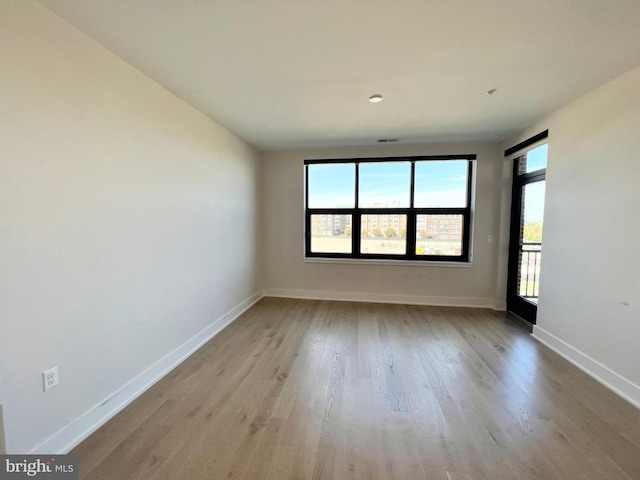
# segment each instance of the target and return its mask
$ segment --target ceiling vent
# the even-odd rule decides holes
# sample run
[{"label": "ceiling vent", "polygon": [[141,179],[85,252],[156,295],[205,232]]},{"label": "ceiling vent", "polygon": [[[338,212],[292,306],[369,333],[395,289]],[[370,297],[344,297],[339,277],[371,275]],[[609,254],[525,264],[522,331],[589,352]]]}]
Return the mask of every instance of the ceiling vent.
[{"label": "ceiling vent", "polygon": [[398,142],[398,139],[396,138],[394,139],[378,139],[378,143],[394,143]]}]

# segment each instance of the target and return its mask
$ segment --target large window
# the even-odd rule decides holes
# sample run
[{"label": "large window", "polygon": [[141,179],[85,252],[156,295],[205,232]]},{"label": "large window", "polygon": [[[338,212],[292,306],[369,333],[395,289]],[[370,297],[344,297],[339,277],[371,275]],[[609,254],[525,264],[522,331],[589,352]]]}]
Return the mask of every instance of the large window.
[{"label": "large window", "polygon": [[412,157],[373,159],[305,160],[306,201],[305,216],[305,251],[307,257],[382,259],[422,261],[469,261],[472,168],[476,155],[458,155],[439,157]]}]

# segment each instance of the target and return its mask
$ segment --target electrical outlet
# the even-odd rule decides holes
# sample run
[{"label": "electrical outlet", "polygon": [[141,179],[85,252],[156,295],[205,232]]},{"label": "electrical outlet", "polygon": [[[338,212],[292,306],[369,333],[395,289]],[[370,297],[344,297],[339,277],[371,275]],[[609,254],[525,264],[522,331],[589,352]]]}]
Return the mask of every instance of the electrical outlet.
[{"label": "electrical outlet", "polygon": [[493,243],[493,237],[492,235],[488,235],[488,243]]},{"label": "electrical outlet", "polygon": [[54,387],[59,384],[59,377],[58,368],[57,366],[43,372],[44,392]]},{"label": "electrical outlet", "polygon": [[428,280],[428,274],[427,272],[423,272],[422,275],[423,280]]}]

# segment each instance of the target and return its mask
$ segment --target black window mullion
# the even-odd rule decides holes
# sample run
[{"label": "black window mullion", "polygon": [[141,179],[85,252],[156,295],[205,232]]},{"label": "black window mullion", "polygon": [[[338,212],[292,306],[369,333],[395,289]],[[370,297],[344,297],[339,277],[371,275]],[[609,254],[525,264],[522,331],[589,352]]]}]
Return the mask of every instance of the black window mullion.
[{"label": "black window mullion", "polygon": [[545,178],[546,174],[546,167],[532,172],[518,175],[519,181],[523,184],[533,183]]},{"label": "black window mullion", "polygon": [[352,220],[352,255],[358,257],[362,254],[360,253],[361,241],[361,214],[356,211],[353,215]]},{"label": "black window mullion", "polygon": [[305,252],[306,256],[310,256],[311,254],[311,247],[310,243],[311,237],[311,215],[308,209],[305,216]]},{"label": "black window mullion", "polygon": [[462,251],[462,256],[468,261],[470,261],[470,240],[471,234],[470,230],[471,224],[471,209],[473,177],[473,162],[469,161],[468,167],[467,186],[467,191],[466,208],[463,214]]},{"label": "black window mullion", "polygon": [[359,205],[359,168],[360,164],[356,160],[355,165],[355,189],[354,193],[355,197],[354,202],[354,213],[352,217],[352,255],[356,257],[360,255],[361,241],[361,215]]},{"label": "black window mullion", "polygon": [[310,166],[306,165],[304,166],[305,170],[305,207],[308,211],[309,207],[309,167]]},{"label": "black window mullion", "polygon": [[409,207],[414,210],[415,203],[414,199],[415,191],[415,161],[411,161],[410,187],[410,203]]},{"label": "black window mullion", "polygon": [[360,164],[359,162],[355,162],[355,177],[354,206],[356,210],[359,208],[359,168]]},{"label": "black window mullion", "polygon": [[470,259],[470,214],[464,214],[463,218],[462,247],[462,256],[469,261]]},{"label": "black window mullion", "polygon": [[409,258],[415,258],[416,247],[415,249],[417,230],[416,232],[417,222],[415,211],[415,174],[416,166],[415,161],[411,161],[410,190],[410,208],[411,212],[407,216],[407,225],[405,239],[406,249],[406,253]]},{"label": "black window mullion", "polygon": [[467,196],[465,206],[466,204],[466,208],[469,212],[470,209],[472,196],[472,189],[473,167],[473,162],[469,161],[468,163],[467,186]]},{"label": "black window mullion", "polygon": [[406,243],[406,254],[409,259],[416,259],[416,252],[417,220],[417,214],[413,211],[407,214]]},{"label": "black window mullion", "polygon": [[305,170],[305,254],[307,257],[311,255],[311,215],[309,208],[309,167],[306,163],[304,166]]}]

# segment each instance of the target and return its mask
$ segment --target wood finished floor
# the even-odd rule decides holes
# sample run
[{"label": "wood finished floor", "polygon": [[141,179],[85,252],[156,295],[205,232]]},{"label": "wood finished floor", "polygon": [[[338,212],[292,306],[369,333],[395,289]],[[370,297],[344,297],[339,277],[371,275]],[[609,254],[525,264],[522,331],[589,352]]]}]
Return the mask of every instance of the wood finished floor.
[{"label": "wood finished floor", "polygon": [[554,479],[640,479],[640,412],[537,342],[504,314],[484,310],[265,298],[76,448],[82,479],[328,479],[437,479],[441,480]]}]

